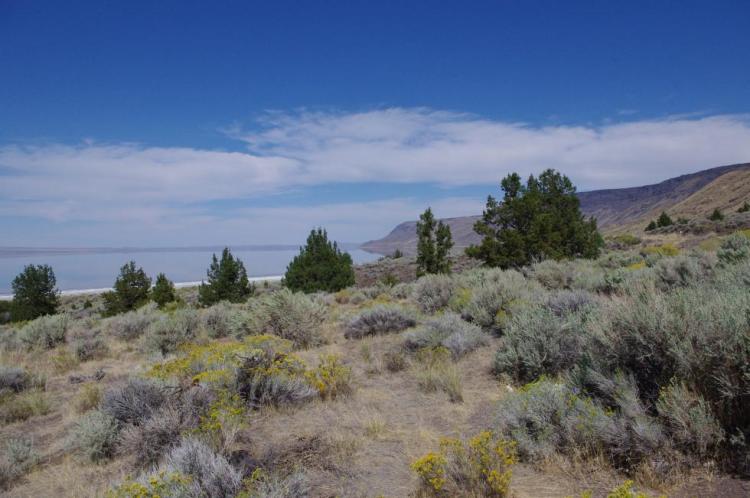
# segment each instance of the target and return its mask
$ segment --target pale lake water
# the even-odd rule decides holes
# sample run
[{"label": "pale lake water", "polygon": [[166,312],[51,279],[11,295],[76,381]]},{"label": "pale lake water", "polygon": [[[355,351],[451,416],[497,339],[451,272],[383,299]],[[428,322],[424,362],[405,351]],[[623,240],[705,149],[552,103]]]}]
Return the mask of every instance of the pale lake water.
[{"label": "pale lake water", "polygon": [[[29,264],[48,264],[54,269],[58,288],[63,291],[107,288],[112,286],[121,266],[132,259],[153,278],[159,273],[163,272],[175,283],[199,281],[206,278],[206,271],[211,261],[212,251],[197,250],[193,251],[65,254],[50,254],[0,257],[0,295],[12,294],[11,281]],[[299,253],[298,249],[286,249],[264,250],[232,250],[233,255],[242,260],[250,277],[261,277],[282,275],[291,259]],[[352,257],[355,263],[364,263],[377,260],[380,256],[357,249],[347,251]]]}]

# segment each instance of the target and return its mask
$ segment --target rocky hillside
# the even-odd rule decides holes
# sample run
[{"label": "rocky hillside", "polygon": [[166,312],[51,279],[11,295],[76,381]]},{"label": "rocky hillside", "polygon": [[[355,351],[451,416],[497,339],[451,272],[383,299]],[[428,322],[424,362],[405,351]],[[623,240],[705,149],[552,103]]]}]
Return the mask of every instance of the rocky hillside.
[{"label": "rocky hillside", "polygon": [[[701,217],[717,208],[724,210],[734,210],[746,200],[750,201],[750,162],[709,169],[666,180],[658,184],[636,187],[600,190],[579,193],[582,211],[587,215],[596,217],[602,230],[606,233],[641,232],[650,219],[656,217],[662,211],[667,211],[674,217],[682,216],[690,219]],[[360,247],[365,250],[382,254],[392,254],[397,248],[407,254],[414,254],[416,247],[416,221],[408,221],[398,225],[384,238],[367,242]],[[472,227],[480,215],[442,220],[451,227],[455,244],[454,250],[460,251],[479,240]]]}]

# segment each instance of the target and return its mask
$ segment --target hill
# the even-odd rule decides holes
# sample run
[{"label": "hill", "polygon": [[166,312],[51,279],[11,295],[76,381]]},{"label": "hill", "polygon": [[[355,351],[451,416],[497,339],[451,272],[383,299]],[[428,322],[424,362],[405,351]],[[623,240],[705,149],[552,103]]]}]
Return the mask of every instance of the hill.
[{"label": "hill", "polygon": [[[702,216],[716,208],[724,210],[734,210],[746,200],[750,200],[750,162],[713,168],[669,179],[656,184],[637,187],[598,190],[578,193],[582,211],[588,216],[594,216],[598,221],[600,229],[606,233],[641,232],[650,219],[655,218],[662,211],[667,211],[674,217],[683,216],[689,219]],[[361,249],[381,254],[390,254],[397,249],[412,255],[416,249],[416,221],[408,221],[398,225],[386,237],[364,243]],[[458,252],[480,240],[473,230],[473,226],[480,215],[443,219],[451,228],[455,244],[454,250]]]}]

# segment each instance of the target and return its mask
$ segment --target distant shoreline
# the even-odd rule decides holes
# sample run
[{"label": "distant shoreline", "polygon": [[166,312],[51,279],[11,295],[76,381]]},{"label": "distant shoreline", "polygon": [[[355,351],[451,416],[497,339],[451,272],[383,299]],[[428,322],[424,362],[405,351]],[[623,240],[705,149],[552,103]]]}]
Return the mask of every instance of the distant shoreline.
[{"label": "distant shoreline", "polygon": [[[60,291],[60,296],[92,295],[100,294],[114,290],[111,288],[96,288],[92,289],[69,289]],[[252,277],[248,279],[251,282],[261,282],[266,281],[273,282],[280,281],[283,277],[280,275],[276,275],[272,276]],[[202,281],[195,281],[191,282],[181,282],[173,284],[177,288],[183,288],[196,287],[202,283]],[[0,300],[12,300],[14,294],[0,294]]]}]

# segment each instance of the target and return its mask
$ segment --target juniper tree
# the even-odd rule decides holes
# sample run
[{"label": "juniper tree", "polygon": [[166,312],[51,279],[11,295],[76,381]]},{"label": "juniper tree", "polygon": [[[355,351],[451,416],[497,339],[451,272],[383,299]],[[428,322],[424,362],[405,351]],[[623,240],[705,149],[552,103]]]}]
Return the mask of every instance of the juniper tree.
[{"label": "juniper tree", "polygon": [[660,215],[657,220],[657,226],[660,227],[664,227],[669,226],[673,224],[673,221],[665,211],[663,211]]},{"label": "juniper tree", "polygon": [[152,299],[160,308],[167,304],[176,300],[176,294],[174,284],[168,279],[164,273],[158,273],[154,286],[151,292]]},{"label": "juniper tree", "polygon": [[240,259],[233,256],[228,248],[224,248],[220,259],[213,253],[212,261],[207,272],[207,282],[202,282],[199,288],[199,303],[203,306],[208,306],[223,301],[227,301],[236,303],[243,302],[253,293],[254,287],[250,284],[244,264]]},{"label": "juniper tree", "polygon": [[30,320],[45,315],[55,314],[59,303],[59,293],[56,287],[56,279],[53,269],[48,265],[32,265],[24,266],[23,271],[12,280],[13,298],[10,308],[11,319],[15,321]]},{"label": "juniper tree", "polygon": [[586,219],[580,211],[580,203],[574,186],[568,178],[549,168],[537,178],[530,176],[524,186],[518,173],[511,173],[500,182],[504,195],[501,203],[489,195],[482,219],[475,223],[474,230],[483,237],[482,243],[467,248],[467,255],[483,260],[486,265],[500,268],[520,267],[545,258],[558,259],[579,257],[594,258],[598,256],[603,240],[597,229],[596,220],[592,218]]},{"label": "juniper tree", "polygon": [[105,309],[104,314],[110,316],[115,314],[133,310],[144,304],[148,301],[151,284],[151,280],[142,268],[137,268],[135,261],[130,261],[121,267],[120,272],[113,286],[114,290],[103,294],[104,303]]},{"label": "juniper tree", "polygon": [[442,222],[436,222],[433,214],[429,206],[421,216],[416,226],[416,232],[418,240],[417,249],[417,275],[420,276],[427,274],[440,273],[448,273],[450,270],[450,264],[449,255],[453,244],[450,227]]},{"label": "juniper tree", "polygon": [[356,283],[352,259],[349,254],[340,250],[336,242],[328,240],[327,232],[320,227],[311,231],[304,246],[300,248],[300,253],[288,264],[284,279],[284,285],[293,291],[312,292],[320,291],[335,292]]}]

